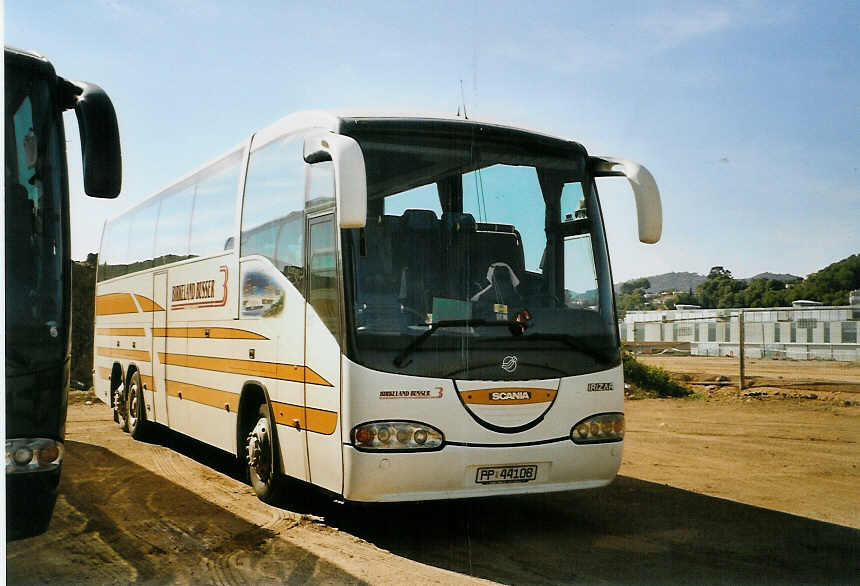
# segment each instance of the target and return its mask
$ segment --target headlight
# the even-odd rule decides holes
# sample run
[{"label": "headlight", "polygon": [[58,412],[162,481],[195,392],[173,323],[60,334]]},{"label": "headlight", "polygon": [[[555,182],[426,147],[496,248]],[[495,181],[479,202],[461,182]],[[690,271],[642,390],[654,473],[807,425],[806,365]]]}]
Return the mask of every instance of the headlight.
[{"label": "headlight", "polygon": [[352,444],[358,449],[364,451],[427,451],[440,449],[444,442],[444,436],[440,431],[431,426],[422,423],[403,421],[379,421],[359,425],[354,428],[351,433]]},{"label": "headlight", "polygon": [[620,441],[624,438],[624,413],[608,413],[592,416],[580,422],[573,427],[570,434],[573,442],[577,444],[586,444]]},{"label": "headlight", "polygon": [[59,467],[62,461],[64,450],[62,442],[44,438],[19,438],[15,439],[7,439],[5,443],[6,449],[6,474],[12,474],[53,470]]}]

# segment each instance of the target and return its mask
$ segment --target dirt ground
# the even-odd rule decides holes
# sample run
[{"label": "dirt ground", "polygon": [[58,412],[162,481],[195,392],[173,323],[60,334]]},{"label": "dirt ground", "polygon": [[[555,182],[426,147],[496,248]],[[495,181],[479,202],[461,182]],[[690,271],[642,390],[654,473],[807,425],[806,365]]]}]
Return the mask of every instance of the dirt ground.
[{"label": "dirt ground", "polygon": [[[702,384],[695,399],[637,399],[626,403],[628,429],[619,479],[605,489],[558,494],[365,507],[335,503],[298,485],[280,508],[262,504],[233,473],[233,463],[220,452],[167,431],[154,434],[148,442],[135,442],[113,423],[109,409],[77,392],[69,411],[67,456],[61,490],[51,527],[45,535],[7,544],[7,579],[10,584],[55,583],[299,583],[450,584],[488,581],[523,584],[592,583],[856,583],[860,565],[860,470],[860,408],[840,386],[835,398],[797,399],[810,391],[791,387],[770,387],[767,395],[742,396],[735,387]],[[673,368],[708,377],[732,374],[708,363],[672,362]],[[836,372],[840,381],[850,383],[860,370],[855,367]]]},{"label": "dirt ground", "polygon": [[[844,394],[844,400],[860,400],[860,362],[765,360],[745,359],[745,387],[750,390],[757,390],[768,387],[784,393],[807,391]],[[671,372],[681,374],[683,380],[699,383],[710,383],[722,379],[733,384],[736,391],[739,378],[739,359],[735,357],[652,356],[644,355],[636,355],[637,360],[661,367]]]}]

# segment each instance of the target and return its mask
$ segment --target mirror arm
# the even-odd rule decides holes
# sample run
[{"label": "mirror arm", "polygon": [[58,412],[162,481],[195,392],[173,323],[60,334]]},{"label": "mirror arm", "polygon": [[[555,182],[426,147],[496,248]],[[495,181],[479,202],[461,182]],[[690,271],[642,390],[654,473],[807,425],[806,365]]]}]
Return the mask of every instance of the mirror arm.
[{"label": "mirror arm", "polygon": [[328,132],[324,132],[306,137],[304,148],[304,160],[310,164],[327,160],[331,160],[334,166],[337,219],[340,228],[360,228],[365,226],[367,210],[367,187],[365,163],[360,146],[352,137]]},{"label": "mirror arm", "polygon": [[122,172],[120,141],[116,115],[112,102],[104,90],[97,85],[80,81],[68,81],[60,78],[61,94],[61,104],[64,109],[74,109],[78,120],[83,166],[85,192],[90,196],[104,198],[115,198],[120,193]]},{"label": "mirror arm", "polygon": [[626,177],[632,188],[637,209],[638,230],[640,242],[652,244],[660,240],[662,233],[662,206],[659,190],[653,176],[644,166],[629,160],[612,157],[604,157],[589,157],[589,168],[594,177],[606,177],[621,176]]}]

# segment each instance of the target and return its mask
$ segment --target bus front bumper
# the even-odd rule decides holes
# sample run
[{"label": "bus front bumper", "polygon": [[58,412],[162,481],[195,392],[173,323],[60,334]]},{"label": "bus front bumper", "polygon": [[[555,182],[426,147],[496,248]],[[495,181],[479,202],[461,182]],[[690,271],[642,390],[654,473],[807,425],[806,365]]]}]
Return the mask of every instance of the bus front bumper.
[{"label": "bus front bumper", "polygon": [[525,446],[483,447],[447,445],[439,451],[406,453],[363,452],[344,444],[344,498],[351,501],[366,502],[387,502],[432,500],[564,491],[602,487],[612,482],[621,464],[623,441],[590,445],[577,445],[568,440],[548,444]]},{"label": "bus front bumper", "polygon": [[7,539],[12,540],[38,535],[46,531],[49,526],[57,496],[61,472],[61,467],[51,470],[6,475],[6,523]]}]

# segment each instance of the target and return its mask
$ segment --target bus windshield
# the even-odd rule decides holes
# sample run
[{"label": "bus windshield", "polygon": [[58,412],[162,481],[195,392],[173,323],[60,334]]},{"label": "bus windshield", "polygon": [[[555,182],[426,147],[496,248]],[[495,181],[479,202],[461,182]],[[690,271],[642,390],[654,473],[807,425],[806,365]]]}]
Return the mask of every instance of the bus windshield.
[{"label": "bus windshield", "polygon": [[344,279],[347,302],[347,355],[361,364],[377,370],[415,375],[478,380],[516,380],[560,377],[604,370],[619,363],[618,337],[615,331],[610,269],[599,204],[593,182],[586,172],[586,152],[575,143],[497,127],[458,122],[428,124],[388,121],[362,122],[345,130],[360,143],[368,172],[368,215],[366,228],[344,230]]},{"label": "bus windshield", "polygon": [[65,159],[58,128],[60,121],[51,85],[48,80],[33,75],[32,71],[23,68],[6,77],[5,104],[5,167],[6,293],[6,368],[9,375],[63,361],[67,331],[63,280],[66,269],[63,231]]}]

